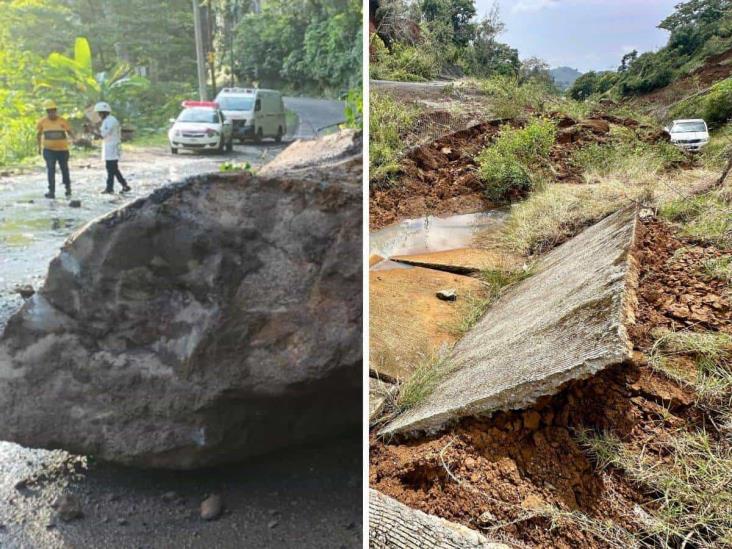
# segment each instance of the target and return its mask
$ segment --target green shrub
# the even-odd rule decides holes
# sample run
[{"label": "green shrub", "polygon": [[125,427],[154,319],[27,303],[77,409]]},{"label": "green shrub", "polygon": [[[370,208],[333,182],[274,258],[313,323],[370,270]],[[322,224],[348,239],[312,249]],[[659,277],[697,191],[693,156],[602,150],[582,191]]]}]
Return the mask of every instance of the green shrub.
[{"label": "green shrub", "polygon": [[426,81],[434,78],[439,74],[440,64],[437,57],[426,43],[418,47],[397,42],[393,46],[391,52],[377,35],[372,35],[371,40],[372,56],[373,60],[370,64],[370,78],[377,79],[403,81]]},{"label": "green shrub", "polygon": [[717,83],[705,94],[682,101],[672,109],[670,113],[673,118],[703,118],[711,128],[718,128],[724,125],[732,116],[732,78]]},{"label": "green shrub", "polygon": [[494,144],[484,149],[477,158],[481,179],[484,184],[484,192],[489,199],[496,201],[503,201],[525,195],[536,187],[537,178],[548,161],[549,154],[554,143],[556,128],[550,120],[537,118],[521,129],[515,129],[508,126],[503,127],[499,136]]},{"label": "green shrub", "polygon": [[418,116],[418,111],[414,106],[396,101],[388,95],[375,92],[370,93],[370,117],[369,121],[370,141],[370,151],[369,155],[370,169],[370,178],[374,181],[386,181],[399,170],[399,159],[404,147],[403,137],[411,128]]},{"label": "green shrub", "polygon": [[482,81],[478,84],[480,91],[491,98],[491,113],[502,119],[512,119],[520,117],[531,111],[540,113],[544,111],[549,89],[534,80],[520,85],[515,76],[505,76],[499,75]]},{"label": "green shrub", "polygon": [[607,176],[613,174],[621,174],[632,175],[639,172],[648,172],[659,173],[673,166],[684,158],[683,153],[676,147],[668,143],[648,143],[641,141],[628,129],[613,129],[613,140],[607,144],[591,143],[576,150],[572,156],[572,162],[585,172],[593,176]]}]

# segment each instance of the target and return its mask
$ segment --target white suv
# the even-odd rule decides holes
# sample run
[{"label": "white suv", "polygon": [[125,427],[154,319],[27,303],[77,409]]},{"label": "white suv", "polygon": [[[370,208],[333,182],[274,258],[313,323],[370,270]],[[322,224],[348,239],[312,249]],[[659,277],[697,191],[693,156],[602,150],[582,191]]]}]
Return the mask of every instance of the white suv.
[{"label": "white suv", "polygon": [[233,148],[232,126],[231,121],[227,120],[216,102],[200,101],[183,101],[183,110],[175,120],[171,120],[172,126],[168,133],[171,153],[177,154],[179,149],[217,150],[219,152],[231,152]]},{"label": "white suv", "polygon": [[674,120],[670,128],[667,129],[671,137],[671,142],[680,148],[691,151],[698,151],[708,144],[710,138],[707,125],[703,119],[685,119],[683,120]]}]

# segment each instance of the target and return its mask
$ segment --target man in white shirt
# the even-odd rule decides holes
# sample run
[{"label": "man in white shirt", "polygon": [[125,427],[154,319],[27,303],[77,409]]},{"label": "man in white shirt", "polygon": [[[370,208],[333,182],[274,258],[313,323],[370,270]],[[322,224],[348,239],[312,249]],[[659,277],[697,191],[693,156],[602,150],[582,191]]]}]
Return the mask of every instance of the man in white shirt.
[{"label": "man in white shirt", "polygon": [[100,133],[103,139],[102,159],[105,161],[107,176],[106,189],[101,193],[106,194],[110,194],[114,192],[114,179],[116,178],[122,186],[122,193],[127,192],[131,190],[121,173],[118,166],[121,150],[121,127],[119,122],[115,117],[111,115],[111,108],[107,102],[100,102],[95,105],[95,110],[99,115],[102,120],[100,128]]}]

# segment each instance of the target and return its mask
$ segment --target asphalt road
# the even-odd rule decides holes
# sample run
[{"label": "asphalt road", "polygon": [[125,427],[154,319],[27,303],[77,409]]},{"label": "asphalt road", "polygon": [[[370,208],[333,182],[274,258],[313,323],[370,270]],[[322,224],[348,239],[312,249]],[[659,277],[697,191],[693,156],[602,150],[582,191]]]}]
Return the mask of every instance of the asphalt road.
[{"label": "asphalt road", "polygon": [[[73,456],[61,451],[33,450],[0,441],[0,549],[113,548],[230,548],[291,547],[296,548],[361,547],[361,441],[358,435],[331,440],[306,448],[297,448],[230,467],[187,473],[143,471],[95,463],[92,456]],[[99,158],[72,160],[73,198],[81,200],[81,208],[71,208],[66,199],[44,200],[45,176],[42,172],[0,179],[0,334],[7,319],[22,302],[12,289],[19,284],[41,285],[49,262],[67,237],[90,220],[182,177],[218,170],[223,161],[248,162],[255,166],[266,163],[286,146],[266,142],[258,146],[237,145],[232,155],[186,153],[173,156],[165,147],[125,152],[120,165],[134,191],[129,196],[100,195],[104,185],[104,168]],[[342,121],[343,103],[305,98],[286,98],[286,106],[297,113],[301,122],[293,137],[310,138],[321,128]],[[64,491],[80,496],[84,517],[68,524],[58,519],[52,505]],[[219,520],[205,523],[199,516],[199,503],[210,493],[222,493],[227,510]]]}]

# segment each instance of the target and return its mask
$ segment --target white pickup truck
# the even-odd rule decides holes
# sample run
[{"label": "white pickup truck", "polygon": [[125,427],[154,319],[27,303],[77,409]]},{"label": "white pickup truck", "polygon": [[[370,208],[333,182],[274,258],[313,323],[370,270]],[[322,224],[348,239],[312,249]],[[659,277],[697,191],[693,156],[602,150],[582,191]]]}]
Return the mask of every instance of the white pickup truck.
[{"label": "white pickup truck", "polygon": [[698,151],[708,144],[710,138],[707,125],[703,119],[684,119],[682,120],[674,120],[670,127],[666,128],[670,135],[672,143],[682,149],[690,151]]}]

